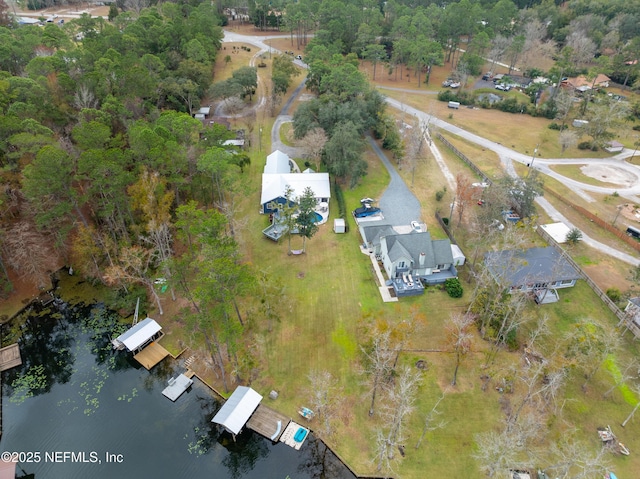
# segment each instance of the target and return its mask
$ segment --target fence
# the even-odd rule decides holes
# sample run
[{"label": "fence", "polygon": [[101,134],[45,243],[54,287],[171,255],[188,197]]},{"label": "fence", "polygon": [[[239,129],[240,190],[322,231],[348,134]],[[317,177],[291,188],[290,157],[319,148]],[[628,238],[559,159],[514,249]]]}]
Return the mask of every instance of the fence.
[{"label": "fence", "polygon": [[[618,326],[622,325],[633,333],[636,339],[640,336],[640,328],[632,320],[634,315],[623,312],[591,279],[554,239],[541,228],[537,227],[536,230],[540,236],[544,238],[550,245],[554,246],[559,253],[564,258],[577,270],[580,275],[591,288],[596,293],[619,320]],[[640,251],[640,243],[634,239],[629,237],[625,233],[599,218],[584,208],[574,204],[565,198],[545,187],[544,191],[550,194],[589,219],[599,226],[610,232],[634,248],[635,250]],[[488,183],[492,183],[490,179],[469,159],[449,142],[438,132],[437,137],[441,141],[457,156],[467,164],[468,166]],[[452,233],[442,220],[439,212],[436,212],[436,216],[441,226],[453,243],[456,243]],[[473,273],[473,267],[467,262],[470,269]]]},{"label": "fence", "polygon": [[621,240],[626,243],[637,251],[640,251],[640,242],[629,236],[624,232],[595,215],[584,208],[571,202],[565,197],[545,187],[544,191],[554,197],[561,201],[568,206],[587,218],[594,223],[609,232],[613,234]]},{"label": "fence", "polygon": [[636,339],[640,336],[640,328],[632,320],[634,316],[621,310],[591,279],[559,244],[545,231],[539,227],[535,229],[541,237],[546,240],[548,244],[552,245],[565,260],[574,267],[579,274],[594,292],[616,316],[619,319],[618,326],[622,325],[633,333]]},{"label": "fence", "polygon": [[482,178],[484,182],[492,184],[492,182],[485,174],[482,170],[475,165],[472,161],[456,148],[447,140],[439,133],[437,133],[437,138],[445,144],[451,151],[468,165],[476,174]]}]

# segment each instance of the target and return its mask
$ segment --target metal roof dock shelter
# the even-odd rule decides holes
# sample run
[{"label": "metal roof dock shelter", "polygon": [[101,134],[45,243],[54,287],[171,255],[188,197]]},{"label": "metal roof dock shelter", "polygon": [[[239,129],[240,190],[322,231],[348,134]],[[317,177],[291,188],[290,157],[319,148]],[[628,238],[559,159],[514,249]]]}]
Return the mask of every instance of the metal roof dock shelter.
[{"label": "metal roof dock shelter", "polygon": [[153,340],[157,338],[162,329],[160,325],[156,321],[148,317],[147,318],[131,327],[130,329],[116,338],[116,341],[124,346],[129,352],[135,352],[141,349]]},{"label": "metal roof dock shelter", "polygon": [[239,433],[252,415],[262,400],[262,396],[250,387],[242,386],[238,386],[236,389],[217,413],[211,421],[221,425],[235,436]]}]

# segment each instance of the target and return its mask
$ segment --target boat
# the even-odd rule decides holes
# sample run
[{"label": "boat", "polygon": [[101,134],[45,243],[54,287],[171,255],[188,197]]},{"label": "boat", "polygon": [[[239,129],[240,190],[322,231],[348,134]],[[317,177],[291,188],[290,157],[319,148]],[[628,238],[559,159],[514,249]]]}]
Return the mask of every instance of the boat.
[{"label": "boat", "polygon": [[308,432],[307,428],[301,427],[296,431],[296,432],[294,436],[294,441],[299,442],[299,443],[303,442]]},{"label": "boat", "polygon": [[363,206],[354,210],[353,213],[356,218],[362,218],[375,215],[381,212],[380,208],[374,207],[369,204],[364,204]]},{"label": "boat", "polygon": [[301,416],[309,420],[313,418],[315,414],[313,411],[308,408],[304,407],[301,407],[299,411],[298,411]]}]

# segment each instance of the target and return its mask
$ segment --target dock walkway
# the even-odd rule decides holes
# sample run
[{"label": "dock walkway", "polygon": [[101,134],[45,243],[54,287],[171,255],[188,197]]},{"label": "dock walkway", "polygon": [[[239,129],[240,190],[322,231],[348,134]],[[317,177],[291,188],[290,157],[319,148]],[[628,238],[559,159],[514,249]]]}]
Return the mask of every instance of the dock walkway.
[{"label": "dock walkway", "polygon": [[0,371],[4,371],[14,367],[22,364],[19,348],[18,344],[16,343],[0,349]]},{"label": "dock walkway", "polygon": [[141,351],[135,355],[134,354],[134,359],[137,361],[148,370],[151,369],[165,358],[171,354],[162,346],[158,343],[154,341],[147,346]]},{"label": "dock walkway", "polygon": [[290,422],[290,418],[262,404],[260,404],[247,423],[248,427],[256,432],[273,441],[277,442],[284,431]]}]

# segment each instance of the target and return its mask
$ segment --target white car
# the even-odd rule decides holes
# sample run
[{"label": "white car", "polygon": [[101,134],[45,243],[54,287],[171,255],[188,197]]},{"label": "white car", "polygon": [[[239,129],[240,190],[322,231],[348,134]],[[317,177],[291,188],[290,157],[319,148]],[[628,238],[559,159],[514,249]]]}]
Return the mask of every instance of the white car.
[{"label": "white car", "polygon": [[421,223],[417,221],[412,221],[411,224],[411,226],[414,231],[419,233],[424,232],[424,231],[423,227]]},{"label": "white car", "polygon": [[454,88],[459,88],[461,85],[461,83],[459,82],[452,82],[450,85],[451,88],[456,89]]}]

